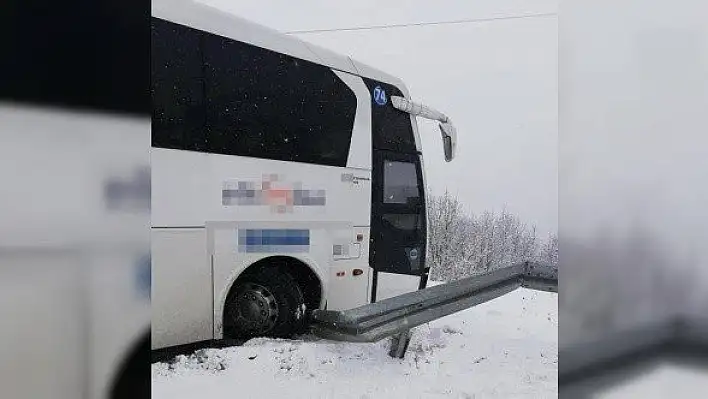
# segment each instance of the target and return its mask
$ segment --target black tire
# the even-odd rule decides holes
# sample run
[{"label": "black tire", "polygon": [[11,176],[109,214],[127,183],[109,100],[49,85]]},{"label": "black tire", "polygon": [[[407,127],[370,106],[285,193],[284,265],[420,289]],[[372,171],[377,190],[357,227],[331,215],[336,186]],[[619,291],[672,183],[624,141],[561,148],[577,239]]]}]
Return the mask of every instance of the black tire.
[{"label": "black tire", "polygon": [[[303,332],[305,328],[305,303],[302,291],[295,279],[281,268],[273,267],[263,267],[238,279],[227,296],[224,315],[224,330],[226,338],[233,338],[246,339],[257,337],[290,338]],[[268,312],[268,316],[261,316],[264,312]],[[253,315],[259,311],[261,315]]]}]

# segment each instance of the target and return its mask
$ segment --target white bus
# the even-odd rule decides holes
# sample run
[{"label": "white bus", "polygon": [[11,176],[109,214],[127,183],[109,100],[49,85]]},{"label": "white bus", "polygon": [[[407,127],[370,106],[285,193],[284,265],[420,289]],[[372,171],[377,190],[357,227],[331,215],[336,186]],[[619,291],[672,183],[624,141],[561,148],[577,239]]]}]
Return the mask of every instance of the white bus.
[{"label": "white bus", "polygon": [[305,329],[307,309],[345,310],[424,287],[427,279],[425,174],[415,114],[440,120],[446,159],[452,160],[455,141],[454,129],[445,116],[408,100],[409,94],[401,80],[352,59],[246,21],[211,7],[188,1],[153,2],[151,70],[153,109],[152,142],[152,349],[157,349],[222,338],[263,336],[288,337]]},{"label": "white bus", "polygon": [[[150,397],[150,298],[149,223],[150,188],[149,155],[151,120],[146,71],[148,60],[144,12],[140,7],[116,7],[113,1],[100,0],[75,5],[71,2],[42,3],[44,17],[36,14],[37,2],[14,2],[12,13],[0,13],[0,25],[11,29],[3,37],[4,58],[0,88],[0,273],[0,385],[2,398],[39,398],[74,399]],[[51,32],[51,40],[28,32]]]}]

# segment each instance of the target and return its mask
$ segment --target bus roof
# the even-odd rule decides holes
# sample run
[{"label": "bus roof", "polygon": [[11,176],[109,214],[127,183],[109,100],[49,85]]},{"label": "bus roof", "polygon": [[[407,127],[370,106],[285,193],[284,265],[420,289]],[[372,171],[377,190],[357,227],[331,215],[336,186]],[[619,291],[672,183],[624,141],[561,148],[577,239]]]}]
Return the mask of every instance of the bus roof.
[{"label": "bus roof", "polygon": [[208,5],[192,0],[152,0],[152,16],[251,44],[257,46],[330,67],[330,68],[394,85],[402,91],[405,97],[409,97],[409,92],[401,80],[387,73],[346,56],[255,23]]}]

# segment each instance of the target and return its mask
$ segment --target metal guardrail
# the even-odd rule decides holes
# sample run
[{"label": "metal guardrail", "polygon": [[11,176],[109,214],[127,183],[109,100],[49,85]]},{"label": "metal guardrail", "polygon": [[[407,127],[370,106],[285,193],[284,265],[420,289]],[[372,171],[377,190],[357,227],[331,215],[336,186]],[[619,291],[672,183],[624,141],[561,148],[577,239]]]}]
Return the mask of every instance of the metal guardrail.
[{"label": "metal guardrail", "polygon": [[311,315],[313,333],[320,337],[333,340],[355,342],[374,342],[390,336],[400,335],[392,350],[401,357],[407,345],[407,336],[410,329],[433,320],[455,313],[499,297],[521,287],[537,290],[557,293],[558,281],[558,270],[546,265],[532,262],[525,262],[471,277],[405,294],[349,310],[341,311],[314,310]]},{"label": "metal guardrail", "polygon": [[695,320],[683,317],[677,317],[660,323],[645,325],[629,329],[604,334],[594,340],[574,344],[559,350],[558,358],[562,359],[558,372],[559,387],[569,387],[582,386],[583,382],[609,375],[614,371],[630,369],[635,365],[656,358],[671,356],[691,356],[708,354],[708,319]]}]

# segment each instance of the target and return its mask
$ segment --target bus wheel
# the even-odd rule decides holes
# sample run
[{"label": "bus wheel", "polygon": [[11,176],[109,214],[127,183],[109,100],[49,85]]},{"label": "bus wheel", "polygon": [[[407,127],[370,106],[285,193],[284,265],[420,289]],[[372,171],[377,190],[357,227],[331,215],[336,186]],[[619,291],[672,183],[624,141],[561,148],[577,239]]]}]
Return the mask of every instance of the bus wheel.
[{"label": "bus wheel", "polygon": [[301,290],[297,283],[288,273],[277,267],[263,267],[238,279],[229,294],[226,302],[224,326],[226,335],[236,338],[249,338],[262,336],[280,338],[288,338],[303,331],[305,322],[304,315],[305,301]]}]

